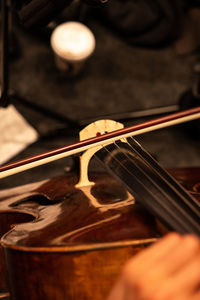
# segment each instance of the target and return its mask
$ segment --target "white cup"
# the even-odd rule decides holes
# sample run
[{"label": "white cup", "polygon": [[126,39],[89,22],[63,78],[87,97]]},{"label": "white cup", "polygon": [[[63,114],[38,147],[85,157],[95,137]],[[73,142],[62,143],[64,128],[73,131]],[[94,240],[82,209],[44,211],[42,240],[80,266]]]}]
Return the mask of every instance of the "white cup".
[{"label": "white cup", "polygon": [[95,48],[95,38],[93,34],[89,28],[83,24],[78,22],[66,22],[56,27],[52,33],[51,38],[51,46],[55,54],[55,61],[57,66],[59,70],[67,72],[71,76],[77,75],[82,69],[86,61],[92,54]]}]

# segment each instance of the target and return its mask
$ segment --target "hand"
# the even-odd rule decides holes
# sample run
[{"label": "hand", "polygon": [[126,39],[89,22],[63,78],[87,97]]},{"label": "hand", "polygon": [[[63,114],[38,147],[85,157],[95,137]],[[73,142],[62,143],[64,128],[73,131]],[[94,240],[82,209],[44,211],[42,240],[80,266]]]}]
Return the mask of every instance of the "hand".
[{"label": "hand", "polygon": [[134,257],[126,264],[118,281],[111,292],[107,300],[200,300],[200,241],[197,237],[190,235],[181,236],[181,235],[175,233],[171,233],[152,246],[151,246]]}]

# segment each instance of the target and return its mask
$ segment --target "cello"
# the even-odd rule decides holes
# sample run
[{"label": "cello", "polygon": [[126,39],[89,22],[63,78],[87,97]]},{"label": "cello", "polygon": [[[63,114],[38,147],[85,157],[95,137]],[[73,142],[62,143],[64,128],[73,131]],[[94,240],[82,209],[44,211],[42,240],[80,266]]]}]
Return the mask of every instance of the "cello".
[{"label": "cello", "polygon": [[[8,287],[11,299],[22,300],[28,299],[32,300],[41,299],[51,300],[56,299],[62,300],[67,299],[105,299],[122,266],[127,259],[162,236],[163,233],[156,218],[134,199],[123,185],[117,180],[106,173],[98,174],[90,174],[90,180],[87,179],[87,169],[78,182],[78,176],[72,174],[24,186],[0,192],[1,236],[1,256],[4,263],[2,268],[7,274]],[[176,189],[176,195],[180,200],[180,212],[187,204],[190,212],[186,215],[187,226],[183,231],[192,230],[199,235],[198,216],[199,204],[166,173],[150,159],[151,166],[150,175],[156,175],[168,182],[171,190]],[[116,170],[116,166],[109,166],[114,156],[105,156],[103,152],[111,152],[105,147],[110,147],[108,141],[102,149],[98,149],[97,155],[104,163],[108,163],[109,168]],[[125,147],[122,152],[116,154],[125,155],[127,161],[127,151],[129,161],[133,162],[133,157],[138,159],[136,165],[142,163],[139,156],[130,154],[130,148],[127,144],[126,137],[122,137],[120,141]],[[180,180],[188,171],[193,174],[193,170],[184,170],[182,175],[175,170],[171,172]],[[19,163],[9,166],[1,167],[2,173],[19,167]],[[89,161],[83,153],[82,165],[87,167]],[[190,186],[197,186],[196,178],[191,180]],[[5,281],[1,275],[1,284],[6,291]],[[93,147],[89,152],[89,157],[94,154]],[[161,193],[168,193],[165,185]],[[191,216],[195,218],[193,224],[191,224]],[[177,224],[173,224],[172,228],[176,229],[179,219]],[[197,178],[200,170],[196,169],[196,174]],[[142,166],[147,168],[146,160]],[[193,195],[198,196],[194,188]],[[33,157],[28,162],[33,163]],[[96,134],[99,139],[99,130]],[[186,199],[183,205],[182,198]],[[142,156],[147,156],[143,151]],[[22,164],[27,166],[27,161]],[[169,198],[173,198],[170,192]],[[104,133],[107,128],[103,128]]]}]

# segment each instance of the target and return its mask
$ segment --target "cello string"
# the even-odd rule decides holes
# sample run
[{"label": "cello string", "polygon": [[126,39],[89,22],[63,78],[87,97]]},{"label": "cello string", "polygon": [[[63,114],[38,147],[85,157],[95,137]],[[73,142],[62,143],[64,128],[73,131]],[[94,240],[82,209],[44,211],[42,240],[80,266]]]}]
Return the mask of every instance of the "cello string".
[{"label": "cello string", "polygon": [[[132,150],[138,154],[142,160],[146,160],[146,162],[152,171],[156,173],[158,177],[158,179],[162,179],[162,180],[166,186],[167,184],[167,189],[171,189],[168,191],[171,191],[182,200],[182,204],[187,210],[189,206],[192,211],[193,211],[195,215],[199,215],[199,205],[197,205],[196,201],[190,194],[186,192],[183,188],[181,190],[181,186],[167,174],[164,169],[162,169],[160,165],[154,160],[148,152],[137,143],[134,139],[130,138],[134,143],[134,147],[131,145]],[[194,206],[191,206],[189,201],[189,205],[186,204],[188,204],[188,197],[192,203],[194,199]],[[176,202],[172,202],[172,203],[176,205]],[[146,157],[143,155],[146,154]],[[182,191],[182,193],[179,192]],[[129,145],[130,147],[130,142]],[[167,176],[162,176],[165,175]],[[169,178],[170,180],[167,179]]]},{"label": "cello string", "polygon": [[[131,136],[127,141],[131,148],[134,150],[137,148],[138,153],[141,157],[145,158],[148,162],[161,177],[162,175],[163,180],[167,182],[167,184],[181,196],[183,196],[183,201],[184,199],[186,203],[196,214],[196,210],[199,209],[199,205],[200,206],[196,199],[189,194],[189,192],[182,188],[182,187],[175,179],[171,177],[167,171],[162,168],[159,164],[136,140],[134,140]],[[136,148],[133,148],[132,144],[128,142],[130,141],[129,140],[133,141],[134,145]],[[192,199],[192,203],[191,201]]]},{"label": "cello string", "polygon": [[[157,201],[157,206],[158,204],[160,205],[161,203],[161,206],[163,206],[164,202],[160,202],[160,198],[158,198],[158,201],[156,196],[156,199],[155,198],[155,195],[157,195],[157,193],[155,193],[154,197],[154,201],[155,199]],[[182,222],[181,228],[184,228],[185,224],[186,226],[185,222],[185,218],[184,221],[180,221],[182,220],[179,218],[179,223]],[[166,216],[166,209],[167,211],[169,207],[170,208],[167,202],[166,205],[167,203],[167,208],[164,204],[165,213],[165,218]],[[171,214],[174,215],[174,214],[175,210],[171,210]],[[147,188],[146,187],[147,182],[145,182],[145,187],[143,184],[143,188]],[[159,189],[159,186],[157,184],[156,189],[160,190]],[[193,219],[189,221],[193,221],[191,222],[194,223],[193,220]],[[176,219],[177,217],[177,215],[175,215]],[[164,196],[163,194],[162,198]],[[180,210],[179,213],[180,215]],[[174,216],[173,217],[174,220]],[[126,156],[126,153],[125,154]],[[154,209],[155,211],[155,208]]]},{"label": "cello string", "polygon": [[[168,207],[165,207],[165,205],[159,201],[158,196],[158,194],[156,193],[152,194],[154,193],[150,190],[152,189],[147,189],[147,185],[145,184],[144,183],[142,179],[140,181],[137,177],[137,184],[140,184],[142,188],[143,195],[144,195],[146,190],[147,190],[148,194],[146,197],[148,198],[150,193],[151,198],[152,197],[153,197],[155,204],[154,209],[159,216],[160,216],[160,211],[164,209],[165,215],[168,215],[168,219],[170,219],[171,215],[169,214]],[[117,162],[117,166],[121,165],[123,169],[124,170],[132,176],[133,174],[121,163],[122,159],[120,156],[120,160],[116,158],[116,155],[113,159]],[[106,146],[106,150],[109,154],[110,156],[110,151],[109,151]],[[176,216],[174,216],[171,221],[170,223],[172,223],[175,218],[174,217]],[[179,227],[181,226],[183,229],[184,227],[182,223]],[[131,186],[127,185],[128,189],[130,189],[130,187]],[[114,175],[116,173],[116,169],[115,168],[115,172]],[[132,192],[133,192],[132,188],[131,191]],[[120,175],[119,178],[121,179]],[[133,195],[135,196],[134,192]],[[123,182],[125,181],[123,180],[122,180]],[[111,154],[112,156],[112,151]],[[138,196],[137,194],[136,196]],[[148,208],[148,205],[147,206]]]},{"label": "cello string", "polygon": [[[119,165],[120,165],[124,168],[125,168],[124,165],[121,164],[121,160],[117,160],[116,157],[114,157],[115,161],[116,159],[118,164]],[[165,212],[166,215],[166,209],[168,210],[169,207],[166,207],[164,204]],[[129,171],[126,167],[128,173],[131,175],[133,175],[130,171],[130,169]],[[160,203],[160,200],[159,200],[155,200],[160,204],[158,205],[162,204],[164,203]],[[160,187],[156,184],[156,189],[157,187],[160,191]],[[109,148],[108,150],[106,145],[106,149],[108,153],[109,152],[110,154]],[[171,211],[172,215],[174,215],[174,210]],[[156,195],[153,195],[155,199],[156,196],[156,199],[157,199]],[[126,156],[126,153],[124,153],[122,154]],[[143,185],[145,189],[146,189],[146,186]],[[151,181],[151,178],[147,179]],[[128,159],[131,159],[129,156]],[[119,146],[115,144],[117,147]],[[176,217],[178,216],[176,215],[175,215]],[[133,159],[132,162],[133,164]],[[184,213],[185,215],[185,210]],[[142,171],[143,173],[143,170]],[[155,186],[155,183],[154,184]],[[174,206],[174,203],[173,204]],[[185,220],[184,221],[185,223]]]},{"label": "cello string", "polygon": [[[130,139],[134,141],[134,145],[133,149],[138,151],[141,157],[144,157],[144,153],[146,156],[147,162],[150,163],[150,167],[154,167],[153,168],[158,174],[159,178],[162,177],[162,182],[164,179],[164,185],[165,183],[168,193],[171,194],[171,195],[169,199],[169,204],[171,204],[179,213],[180,218],[181,214],[180,216],[181,210],[184,216],[184,222],[185,220],[185,215],[189,218],[188,212],[189,214],[188,210],[190,209],[192,213],[190,219],[194,217],[194,214],[198,218],[200,217],[199,208],[199,206],[196,201],[188,192],[183,189],[181,189],[181,186],[174,180],[170,176],[164,169],[162,169],[160,165],[152,158],[150,154],[135,141],[132,139]],[[174,200],[177,199],[176,201]],[[198,222],[199,218],[197,221]]]}]

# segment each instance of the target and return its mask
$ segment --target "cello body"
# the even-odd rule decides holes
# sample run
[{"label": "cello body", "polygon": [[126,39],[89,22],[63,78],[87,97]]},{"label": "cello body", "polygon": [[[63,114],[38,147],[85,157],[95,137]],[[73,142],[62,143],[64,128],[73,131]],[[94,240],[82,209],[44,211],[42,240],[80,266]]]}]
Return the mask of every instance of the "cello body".
[{"label": "cello body", "polygon": [[[132,197],[121,184],[107,173],[92,173],[90,176],[95,185],[79,188],[75,187],[79,177],[70,173],[63,176],[7,190],[0,192],[0,233],[1,237],[0,292],[10,292],[10,300],[73,300],[77,299],[86,300],[104,300],[109,292],[125,262],[136,253],[156,240],[163,234],[156,219],[138,203]],[[178,169],[170,170],[171,174],[197,198],[200,198],[198,193],[200,174],[200,168]]]}]

